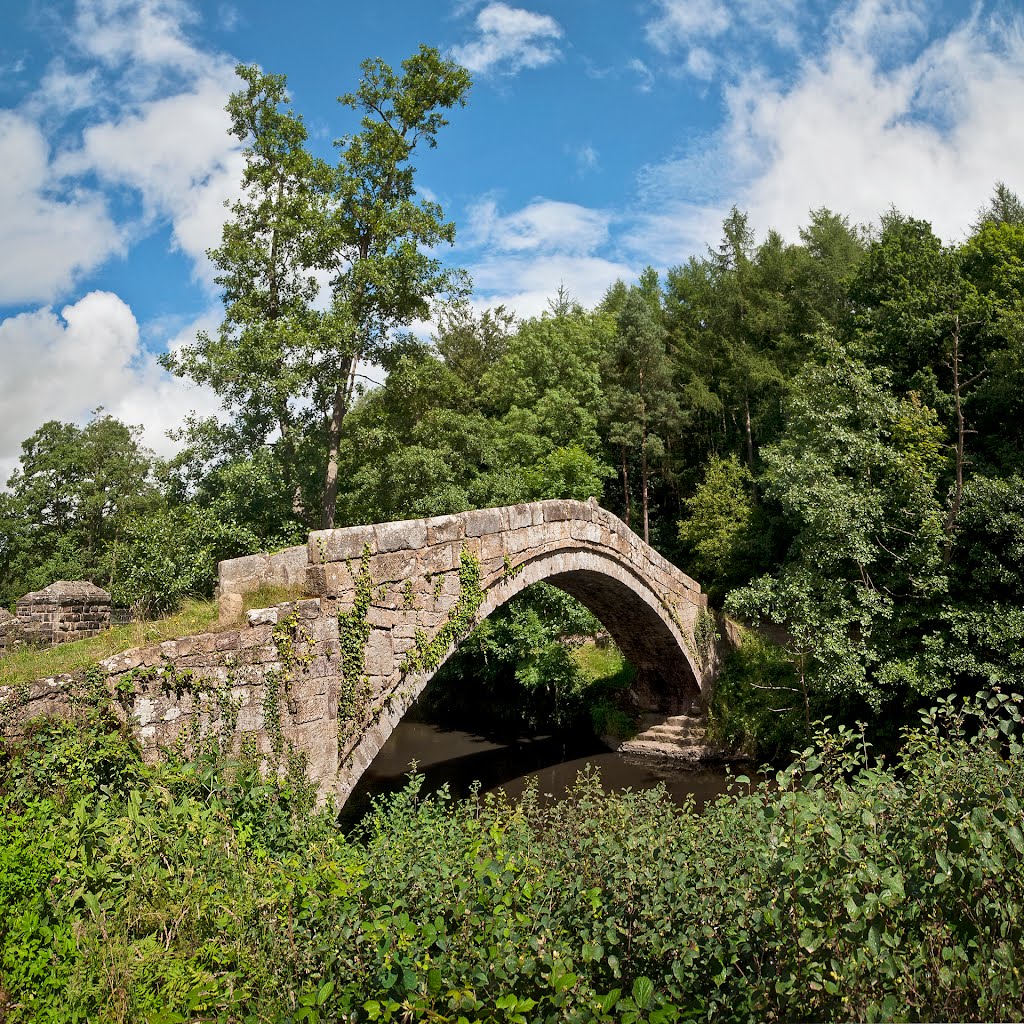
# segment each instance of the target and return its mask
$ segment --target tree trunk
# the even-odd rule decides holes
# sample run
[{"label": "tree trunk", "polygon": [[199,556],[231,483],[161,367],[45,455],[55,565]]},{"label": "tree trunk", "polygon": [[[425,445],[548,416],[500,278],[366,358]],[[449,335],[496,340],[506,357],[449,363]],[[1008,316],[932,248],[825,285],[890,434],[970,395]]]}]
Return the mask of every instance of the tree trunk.
[{"label": "tree trunk", "polygon": [[334,525],[338,488],[338,459],[342,426],[349,404],[357,361],[357,356],[351,356],[345,375],[339,380],[336,388],[328,428],[328,454],[325,478],[321,529],[332,529]]},{"label": "tree trunk", "polygon": [[966,381],[962,381],[960,375],[961,359],[960,332],[961,326],[958,313],[954,317],[952,341],[953,345],[950,366],[952,372],[954,404],[957,424],[957,438],[955,448],[955,484],[952,500],[944,524],[944,530],[946,537],[943,556],[944,564],[948,564],[951,557],[957,520],[961,509],[964,489],[964,471],[966,463],[966,434],[970,432],[966,428],[962,405],[963,393],[968,387],[986,374],[987,370],[983,369]]},{"label": "tree trunk", "polygon": [[641,449],[642,500],[643,524],[643,536],[645,543],[649,543],[648,486],[648,468],[646,446],[646,433],[645,431]]},{"label": "tree trunk", "polygon": [[631,507],[626,446],[622,445],[621,449],[622,461],[622,473],[624,493],[625,513],[625,522],[627,527],[631,527]]}]

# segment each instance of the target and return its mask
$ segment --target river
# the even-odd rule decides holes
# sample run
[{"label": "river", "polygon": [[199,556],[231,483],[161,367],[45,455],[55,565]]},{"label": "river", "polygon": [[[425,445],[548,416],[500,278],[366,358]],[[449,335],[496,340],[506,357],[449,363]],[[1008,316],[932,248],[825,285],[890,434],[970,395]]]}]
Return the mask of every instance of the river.
[{"label": "river", "polygon": [[[605,790],[652,788],[662,782],[677,804],[692,796],[698,809],[727,789],[731,775],[721,766],[692,767],[687,764],[611,752],[593,735],[539,735],[523,737],[487,736],[406,718],[398,726],[365,773],[346,804],[341,817],[342,826],[353,826],[368,810],[373,797],[396,791],[405,784],[413,760],[424,777],[423,792],[433,792],[447,783],[453,796],[465,797],[476,782],[483,792],[502,789],[512,798],[520,796],[530,778],[537,778],[540,793],[559,800],[588,764],[599,769]],[[741,767],[734,769],[733,774],[754,774]]]}]

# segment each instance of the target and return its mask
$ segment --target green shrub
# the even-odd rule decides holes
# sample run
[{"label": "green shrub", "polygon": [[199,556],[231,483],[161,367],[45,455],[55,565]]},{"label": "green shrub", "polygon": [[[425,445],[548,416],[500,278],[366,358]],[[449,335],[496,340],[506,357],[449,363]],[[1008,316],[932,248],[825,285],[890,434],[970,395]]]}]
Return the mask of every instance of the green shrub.
[{"label": "green shrub", "polygon": [[[316,810],[298,761],[284,777],[261,776],[254,756],[226,762],[212,752],[112,774],[98,767],[121,759],[57,755],[75,747],[70,731],[39,731],[31,743],[7,748],[0,823],[0,1008],[8,1021],[276,1021],[365,1020],[568,1021],[1005,1019],[1017,1017],[1024,998],[1023,751],[1019,740],[1020,700],[997,694],[983,703],[942,704],[905,733],[902,760],[892,768],[874,756],[863,735],[844,728],[819,732],[790,768],[758,789],[739,776],[732,792],[697,816],[692,806],[675,807],[661,790],[605,795],[595,774],[584,773],[564,804],[548,805],[532,790],[518,803],[493,795],[455,803],[445,792],[423,799],[418,778],[372,811],[349,838],[339,834],[330,808]],[[76,728],[109,729],[109,749],[121,749],[109,723],[83,721]]]}]

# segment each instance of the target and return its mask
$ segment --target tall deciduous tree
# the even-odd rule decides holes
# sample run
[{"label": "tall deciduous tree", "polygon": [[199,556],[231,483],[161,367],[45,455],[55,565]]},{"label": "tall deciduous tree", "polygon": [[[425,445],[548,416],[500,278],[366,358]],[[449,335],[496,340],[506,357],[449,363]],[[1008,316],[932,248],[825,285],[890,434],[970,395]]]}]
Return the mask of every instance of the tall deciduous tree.
[{"label": "tall deciduous tree", "polygon": [[437,50],[422,45],[418,52],[403,62],[401,75],[379,59],[363,62],[363,78],[356,92],[342,96],[340,102],[363,113],[360,132],[339,139],[340,157],[332,184],[331,211],[324,238],[323,265],[331,274],[333,332],[318,354],[315,367],[318,396],[327,413],[327,462],[324,483],[322,526],[333,526],[338,488],[338,454],[343,419],[351,403],[359,359],[376,357],[387,347],[391,330],[428,314],[432,298],[461,284],[427,251],[443,242],[454,242],[455,224],[445,221],[438,203],[418,199],[411,157],[418,146],[435,147],[438,131],[447,124],[442,112],[464,104],[470,85],[470,74],[461,66],[441,58]]},{"label": "tall deciduous tree", "polygon": [[196,344],[164,359],[166,367],[213,387],[256,444],[274,438],[290,487],[298,483],[296,430],[315,413],[321,413],[323,456],[322,525],[333,526],[338,490],[338,455],[344,418],[352,403],[359,360],[378,358],[388,348],[393,330],[427,314],[436,295],[461,288],[461,276],[445,270],[429,250],[454,238],[454,224],[445,221],[440,205],[417,197],[412,156],[417,147],[434,147],[439,130],[447,124],[442,112],[463,104],[470,85],[469,72],[423,45],[395,71],[380,59],[363,62],[360,86],[339,101],[362,114],[359,131],[338,139],[339,160],[334,167],[310,154],[303,120],[289,109],[284,76],[266,75],[251,66],[236,69],[245,86],[228,101],[233,134],[248,141],[243,198],[234,205],[220,246],[210,252],[224,290],[225,318],[216,336],[200,335]]},{"label": "tall deciduous tree", "polygon": [[302,407],[312,399],[311,361],[324,326],[324,315],[313,308],[319,287],[314,271],[319,261],[331,167],[306,150],[307,132],[301,118],[289,110],[285,76],[264,74],[254,66],[239,65],[235,70],[244,85],[227,103],[232,135],[246,142],[242,198],[234,203],[219,246],[208,253],[219,273],[216,280],[223,290],[224,317],[216,334],[200,333],[195,344],[161,357],[164,367],[213,388],[235,421],[235,430],[250,447],[260,447],[276,434],[277,461],[296,510],[301,512],[301,498],[296,493],[296,432],[301,429]]}]

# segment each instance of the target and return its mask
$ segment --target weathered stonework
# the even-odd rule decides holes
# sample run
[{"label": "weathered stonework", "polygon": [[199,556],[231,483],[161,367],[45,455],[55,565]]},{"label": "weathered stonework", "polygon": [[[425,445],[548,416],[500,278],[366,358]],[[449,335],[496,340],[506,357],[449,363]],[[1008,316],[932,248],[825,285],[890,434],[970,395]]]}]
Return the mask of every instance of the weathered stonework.
[{"label": "weathered stonework", "polygon": [[258,554],[222,561],[218,566],[218,601],[219,619],[222,624],[236,619],[242,610],[244,596],[254,592],[262,586],[273,586],[293,588],[298,590],[306,587],[308,562],[305,545],[299,545],[271,554]]},{"label": "weathered stonework", "polygon": [[73,641],[94,635],[108,628],[110,623],[111,597],[106,591],[90,583],[81,581],[57,581],[42,590],[25,595],[17,601],[17,618],[20,637],[24,642],[48,645]]},{"label": "weathered stonework", "polygon": [[[246,626],[130,651],[102,663],[109,688],[119,695],[148,756],[197,732],[221,731],[237,747],[248,735],[271,762],[286,742],[305,752],[322,793],[343,802],[406,710],[472,627],[531,584],[544,580],[577,598],[597,616],[638,672],[634,692],[639,707],[672,715],[700,710],[702,688],[715,669],[713,655],[699,653],[693,625],[708,603],[700,587],[594,502],[549,501],[434,518],[310,533],[306,548],[220,563],[220,600],[241,607],[241,597],[266,582],[303,583],[315,598],[250,612]],[[17,719],[60,704],[70,684],[66,679],[36,683]],[[188,689],[176,685],[183,672],[191,673]]]},{"label": "weathered stonework", "polygon": [[0,657],[20,642],[18,619],[4,608],[0,608]]}]

